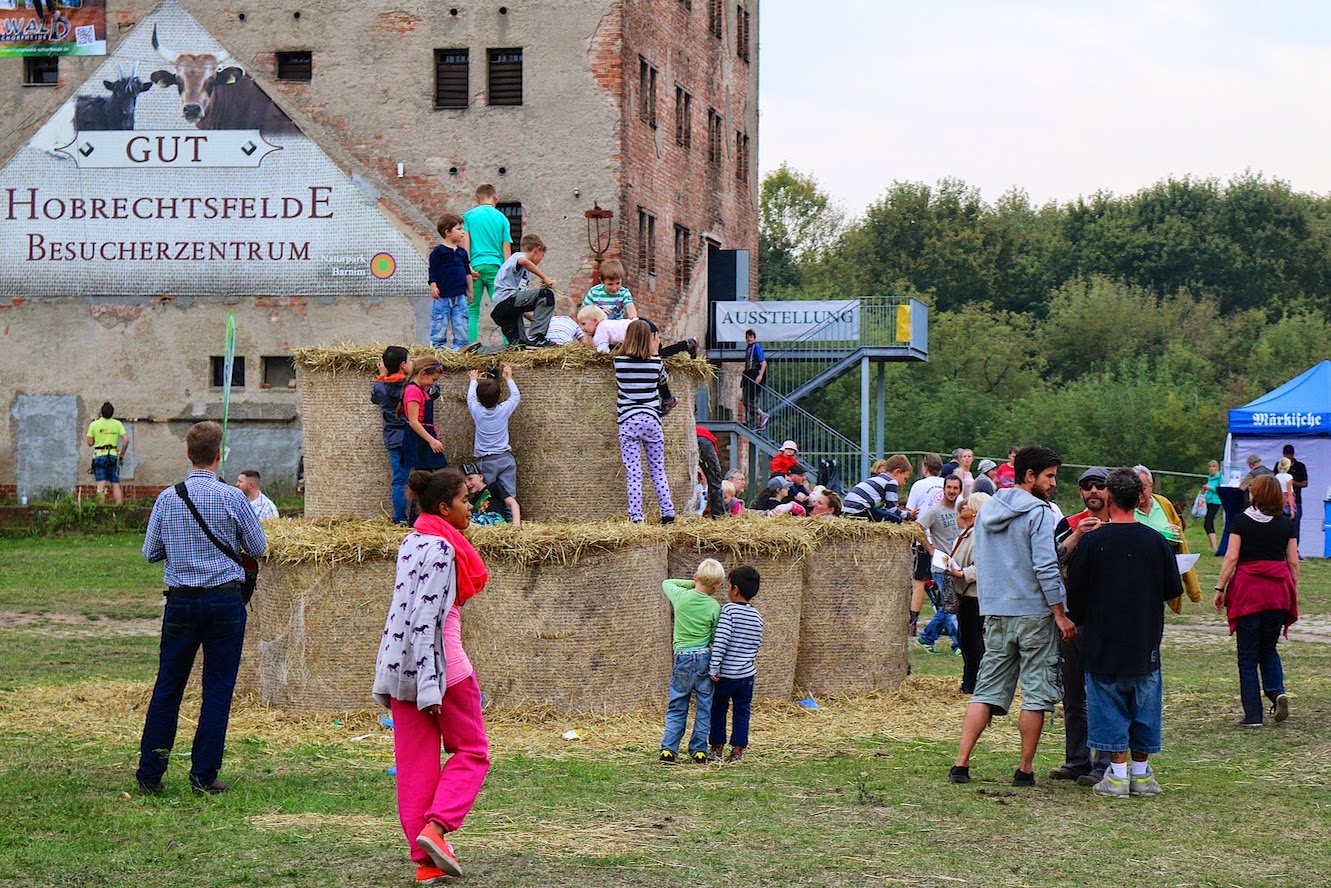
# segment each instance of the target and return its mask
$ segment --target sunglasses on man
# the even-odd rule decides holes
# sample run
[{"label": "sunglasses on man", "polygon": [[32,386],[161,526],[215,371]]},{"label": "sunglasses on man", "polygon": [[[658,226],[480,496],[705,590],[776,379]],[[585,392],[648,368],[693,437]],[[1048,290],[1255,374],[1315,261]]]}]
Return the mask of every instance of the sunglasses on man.
[{"label": "sunglasses on man", "polygon": [[1106,482],[1092,480],[1088,480],[1079,483],[1080,489],[1084,491],[1098,490],[1102,491],[1107,489]]}]

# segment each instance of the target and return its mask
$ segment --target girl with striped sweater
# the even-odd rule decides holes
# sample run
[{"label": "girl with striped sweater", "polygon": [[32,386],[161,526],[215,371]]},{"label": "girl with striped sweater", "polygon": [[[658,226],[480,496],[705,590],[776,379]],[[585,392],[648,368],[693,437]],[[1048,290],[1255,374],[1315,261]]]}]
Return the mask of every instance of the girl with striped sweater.
[{"label": "girl with striped sweater", "polygon": [[658,388],[667,380],[662,360],[657,354],[659,340],[646,320],[634,320],[627,329],[624,340],[613,362],[617,392],[617,423],[621,453],[626,469],[629,518],[637,524],[644,520],[642,489],[642,451],[646,451],[648,469],[660,507],[663,524],[673,523],[675,515],[665,469],[664,435],[661,424],[661,402]]}]

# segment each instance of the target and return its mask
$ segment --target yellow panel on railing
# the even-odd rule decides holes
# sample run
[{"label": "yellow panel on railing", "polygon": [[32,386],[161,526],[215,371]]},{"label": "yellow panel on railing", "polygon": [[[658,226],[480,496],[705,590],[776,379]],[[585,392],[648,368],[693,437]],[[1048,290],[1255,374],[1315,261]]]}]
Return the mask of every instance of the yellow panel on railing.
[{"label": "yellow panel on railing", "polygon": [[910,303],[898,305],[896,311],[896,325],[895,338],[897,342],[909,342],[911,339],[911,320]]}]

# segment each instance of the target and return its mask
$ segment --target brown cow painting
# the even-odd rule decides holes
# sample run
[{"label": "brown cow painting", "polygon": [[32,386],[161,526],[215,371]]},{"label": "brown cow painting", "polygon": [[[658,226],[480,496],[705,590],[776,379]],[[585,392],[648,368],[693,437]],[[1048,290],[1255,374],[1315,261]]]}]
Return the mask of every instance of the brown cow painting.
[{"label": "brown cow painting", "polygon": [[161,87],[176,86],[181,99],[182,117],[202,130],[258,129],[264,135],[294,135],[300,132],[291,119],[269,98],[243,69],[229,62],[229,53],[182,53],[161,45],[155,25],[152,37],[153,48],[171,65],[173,70],[158,69],[150,75],[151,82]]}]

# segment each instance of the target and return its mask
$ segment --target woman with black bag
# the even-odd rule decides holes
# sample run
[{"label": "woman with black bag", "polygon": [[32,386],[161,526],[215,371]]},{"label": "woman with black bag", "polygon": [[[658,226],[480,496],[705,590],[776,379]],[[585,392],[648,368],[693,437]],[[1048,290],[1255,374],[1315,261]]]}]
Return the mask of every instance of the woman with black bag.
[{"label": "woman with black bag", "polygon": [[979,491],[966,499],[958,509],[957,520],[960,531],[949,560],[948,578],[955,593],[960,645],[963,659],[963,672],[960,692],[966,694],[973,692],[984,647],[983,634],[983,619],[979,612],[974,554],[974,524],[979,510],[990,495]]}]

